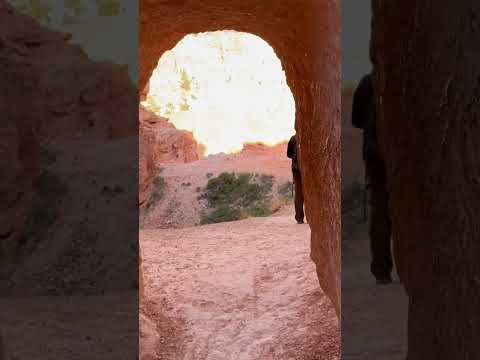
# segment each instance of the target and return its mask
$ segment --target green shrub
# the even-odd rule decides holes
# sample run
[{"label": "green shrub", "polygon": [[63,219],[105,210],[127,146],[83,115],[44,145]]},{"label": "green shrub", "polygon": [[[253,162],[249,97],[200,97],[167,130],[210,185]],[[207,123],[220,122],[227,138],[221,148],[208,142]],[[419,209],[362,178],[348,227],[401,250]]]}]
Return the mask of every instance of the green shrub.
[{"label": "green shrub", "polygon": [[203,193],[198,198],[207,202],[207,207],[212,210],[207,214],[202,214],[202,224],[216,222],[238,220],[243,213],[252,216],[268,216],[272,212],[270,204],[271,193],[274,177],[269,175],[261,175],[246,173],[228,173],[224,172],[209,180]]},{"label": "green shrub", "polygon": [[291,181],[287,181],[287,182],[279,186],[278,191],[278,192],[282,199],[288,201],[293,199],[293,182]]},{"label": "green shrub", "polygon": [[265,217],[270,216],[273,212],[271,204],[268,202],[260,202],[256,203],[248,209],[248,214],[253,217]]},{"label": "green shrub", "polygon": [[146,205],[146,209],[149,210],[157,204],[162,198],[165,192],[166,186],[166,182],[164,178],[160,176],[157,176],[153,181],[153,188],[149,199]]},{"label": "green shrub", "polygon": [[267,194],[270,193],[273,187],[274,181],[274,177],[275,176],[262,174],[260,177],[260,185],[261,191],[263,194]]},{"label": "green shrub", "polygon": [[231,221],[239,220],[241,218],[241,214],[240,210],[231,207],[227,205],[222,205],[211,212],[207,214],[208,213],[202,213],[200,224],[202,225],[216,223]]},{"label": "green shrub", "polygon": [[262,199],[262,187],[257,183],[252,181],[253,175],[249,173],[242,173],[238,174],[232,173],[221,173],[218,177],[212,178],[208,182],[204,194],[200,196],[207,201],[209,207],[213,208],[225,205],[237,206],[242,207],[246,207],[250,205],[254,202]]}]

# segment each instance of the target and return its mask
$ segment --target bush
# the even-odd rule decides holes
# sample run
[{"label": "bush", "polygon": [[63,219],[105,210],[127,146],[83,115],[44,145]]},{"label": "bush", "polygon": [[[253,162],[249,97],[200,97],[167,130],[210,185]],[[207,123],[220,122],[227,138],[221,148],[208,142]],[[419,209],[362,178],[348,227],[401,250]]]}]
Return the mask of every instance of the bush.
[{"label": "bush", "polygon": [[205,191],[199,198],[207,200],[208,206],[212,208],[218,207],[224,205],[228,205],[236,207],[247,207],[258,201],[263,200],[271,190],[271,185],[268,177],[261,179],[259,183],[252,181],[254,176],[249,173],[242,173],[238,174],[232,173],[221,173],[218,177],[212,178],[208,181]]},{"label": "bush", "polygon": [[293,190],[292,192],[293,186],[293,182],[291,181],[287,181],[287,182],[279,186],[278,191],[278,192],[282,199],[288,201],[293,199]]},{"label": "bush", "polygon": [[149,210],[157,204],[162,198],[165,192],[166,187],[166,183],[164,178],[160,176],[157,176],[153,181],[153,188],[149,199],[146,205],[146,210]]},{"label": "bush", "polygon": [[202,225],[216,223],[239,220],[241,217],[241,213],[239,209],[236,209],[226,205],[222,205],[214,210],[210,214],[203,213],[201,219],[200,224]]},{"label": "bush", "polygon": [[273,212],[271,204],[266,202],[259,202],[251,206],[248,210],[248,214],[253,217],[265,217],[270,216]]},{"label": "bush", "polygon": [[262,174],[260,177],[260,184],[261,192],[264,194],[269,194],[271,191],[273,187],[274,179],[274,177],[275,176]]},{"label": "bush", "polygon": [[201,224],[216,222],[238,220],[243,214],[247,214],[251,216],[267,216],[271,214],[270,199],[274,176],[266,175],[257,176],[259,175],[248,173],[240,173],[238,174],[225,172],[209,180],[203,194],[199,196],[199,199],[206,200],[208,206],[212,211],[208,214],[203,214]]}]

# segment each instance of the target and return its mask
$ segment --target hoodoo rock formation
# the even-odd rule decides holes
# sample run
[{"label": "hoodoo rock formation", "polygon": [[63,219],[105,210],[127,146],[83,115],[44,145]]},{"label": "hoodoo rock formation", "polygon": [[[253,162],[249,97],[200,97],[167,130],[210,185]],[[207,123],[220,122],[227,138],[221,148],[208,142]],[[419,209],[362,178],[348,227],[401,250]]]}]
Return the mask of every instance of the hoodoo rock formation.
[{"label": "hoodoo rock formation", "polygon": [[207,0],[203,1],[189,0],[176,1],[166,0],[140,0],[140,90],[145,87],[162,54],[173,47],[187,34],[210,31],[231,30],[251,33],[261,37],[271,45],[282,62],[288,83],[296,101],[296,125],[300,146],[300,157],[305,184],[307,218],[312,230],[311,256],[317,266],[317,271],[321,286],[332,300],[338,313],[340,300],[340,141],[340,2],[336,0],[269,0]]},{"label": "hoodoo rock formation", "polygon": [[379,100],[379,138],[386,161],[392,212],[394,245],[399,274],[409,296],[409,314],[408,359],[475,359],[479,357],[480,311],[479,285],[480,263],[480,241],[478,221],[480,210],[480,148],[477,143],[480,136],[480,69],[478,62],[480,3],[474,0],[454,2],[423,0],[411,2],[373,0],[372,60],[374,64],[375,84]]},{"label": "hoodoo rock formation", "polygon": [[139,196],[140,207],[142,206],[147,198],[149,193],[149,189],[158,168],[162,164],[175,162],[180,163],[186,163],[198,160],[203,156],[204,150],[203,146],[197,143],[191,132],[176,129],[174,125],[169,123],[167,119],[159,117],[140,106],[139,111]]}]

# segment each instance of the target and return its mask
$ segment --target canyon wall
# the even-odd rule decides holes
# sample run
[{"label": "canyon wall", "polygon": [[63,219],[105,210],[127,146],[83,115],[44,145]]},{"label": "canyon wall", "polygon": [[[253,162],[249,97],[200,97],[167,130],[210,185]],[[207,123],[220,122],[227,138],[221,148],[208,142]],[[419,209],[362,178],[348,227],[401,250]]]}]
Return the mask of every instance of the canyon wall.
[{"label": "canyon wall", "polygon": [[373,0],[373,27],[371,53],[374,66],[374,80],[378,98],[379,123],[378,128],[380,145],[386,159],[393,225],[395,255],[400,277],[409,297],[408,359],[476,359],[480,351],[480,300],[478,296],[480,267],[480,229],[478,223],[480,208],[480,114],[480,74],[478,45],[480,41],[480,2],[473,0],[462,0],[454,2],[425,0],[400,2],[396,1]]},{"label": "canyon wall", "polygon": [[168,122],[168,119],[160,117],[152,113],[140,106],[139,111],[139,205],[142,207],[149,195],[153,178],[157,175],[162,164],[175,162],[180,163],[186,163],[198,160],[203,157],[204,151],[204,147],[197,143],[191,132],[176,129],[174,125]]},{"label": "canyon wall", "polygon": [[187,34],[210,31],[231,30],[246,32],[259,36],[271,45],[280,59],[296,103],[296,128],[299,139],[301,164],[306,196],[306,215],[312,229],[311,256],[316,265],[320,284],[335,305],[338,314],[340,306],[340,169],[340,85],[341,81],[340,66],[340,3],[336,0],[247,0],[243,1],[231,0],[140,0],[140,90],[145,87],[162,54],[173,47]]},{"label": "canyon wall", "polygon": [[[3,117],[0,126],[0,158],[3,168],[0,177],[1,294],[5,292],[12,273],[20,263],[27,268],[27,261],[20,261],[24,245],[34,245],[26,231],[28,216],[36,224],[50,216],[49,222],[55,222],[60,214],[50,215],[46,203],[36,203],[36,210],[31,203],[36,199],[40,201],[33,184],[41,173],[51,176],[43,185],[47,188],[62,184],[70,188],[73,202],[83,202],[95,210],[103,208],[104,220],[113,216],[113,212],[93,191],[105,184],[108,193],[110,184],[102,183],[100,172],[109,172],[110,181],[122,183],[123,189],[132,189],[129,179],[137,179],[131,172],[124,157],[123,164],[118,163],[122,156],[128,156],[136,171],[138,91],[130,80],[127,69],[113,64],[95,62],[89,59],[79,46],[70,43],[68,35],[46,29],[28,16],[21,15],[4,1],[0,1],[0,72],[2,76],[0,83],[0,111]],[[41,285],[46,285],[25,270],[16,280],[19,293],[25,291],[42,292]],[[62,215],[78,222],[69,225],[78,227],[83,220],[78,215],[93,214],[84,208],[83,213],[63,198],[51,204],[53,208],[62,202]],[[47,235],[52,252],[62,249],[73,239],[65,234],[53,232]],[[108,145],[130,136],[129,143],[121,142],[115,149]],[[106,166],[98,163],[107,152],[111,152]],[[58,158],[58,167],[50,168],[48,173],[43,172]],[[33,270],[38,262],[32,262],[30,271],[41,277],[37,270]],[[82,161],[89,164],[90,168],[79,168]],[[100,229],[95,229],[99,238],[105,235]],[[43,256],[34,252],[30,249],[28,256]],[[135,226],[134,222],[126,220],[120,223]],[[50,200],[60,194],[52,190]],[[89,183],[83,180],[99,175]],[[38,284],[37,289],[30,289],[30,284]],[[132,216],[124,210],[122,216]],[[113,258],[104,248],[107,258]],[[40,236],[36,230],[31,236]],[[130,247],[126,241],[121,247]],[[50,260],[61,261],[59,256]],[[32,210],[42,213],[37,213],[32,216]],[[45,255],[44,264],[49,263]],[[128,232],[119,230],[120,235]],[[72,176],[67,179],[60,176]],[[84,195],[89,198],[79,199]],[[90,225],[96,221],[89,220]]]}]

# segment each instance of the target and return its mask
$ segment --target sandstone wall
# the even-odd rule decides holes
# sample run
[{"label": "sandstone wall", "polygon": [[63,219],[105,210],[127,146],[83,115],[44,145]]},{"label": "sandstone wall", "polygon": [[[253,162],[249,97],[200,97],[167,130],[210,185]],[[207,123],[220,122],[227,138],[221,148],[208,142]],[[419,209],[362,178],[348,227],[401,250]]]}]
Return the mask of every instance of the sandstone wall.
[{"label": "sandstone wall", "polygon": [[173,124],[169,123],[167,119],[159,117],[140,106],[139,111],[139,202],[142,207],[149,194],[150,186],[154,178],[162,164],[175,162],[182,163],[186,163],[198,160],[203,157],[204,148],[196,142],[191,132],[176,129]]},{"label": "sandstone wall", "polygon": [[372,55],[375,71],[375,84],[379,98],[379,138],[386,160],[393,222],[394,244],[399,273],[408,293],[410,305],[409,312],[408,359],[476,359],[479,353],[480,315],[479,281],[480,267],[480,230],[477,217],[480,212],[480,114],[480,74],[478,46],[480,42],[480,2],[473,0],[461,0],[456,2],[424,0],[404,2],[373,0],[374,13],[372,43]]},{"label": "sandstone wall", "polygon": [[27,16],[20,15],[4,2],[0,0],[0,71],[2,78],[0,85],[0,109],[2,120],[0,126],[0,159],[3,167],[0,177],[0,233],[3,251],[21,235],[26,211],[30,203],[32,180],[40,170],[40,146],[66,137],[88,135],[106,139],[111,139],[136,134],[137,123],[133,112],[129,111],[136,102],[136,91],[129,81],[127,71],[106,64],[91,62],[79,47],[69,44],[67,35],[47,30]]},{"label": "sandstone wall", "polygon": [[306,194],[306,214],[312,230],[312,258],[317,265],[317,271],[321,285],[339,310],[340,280],[340,72],[340,2],[336,0],[204,0],[140,0],[140,89],[144,88],[161,55],[189,33],[223,30],[234,30],[252,33],[261,37],[271,45],[282,62],[288,82],[296,102],[296,125],[301,149],[300,154]]},{"label": "sandstone wall", "polygon": [[[77,202],[92,202],[91,209],[103,209],[103,228],[115,211],[105,205],[94,206],[102,202],[101,198],[87,192],[94,188],[94,184],[79,183],[83,177],[88,177],[97,170],[107,172],[126,189],[132,189],[129,179],[136,179],[128,167],[128,161],[120,151],[126,151],[131,164],[137,165],[136,143],[137,129],[138,91],[130,80],[127,69],[111,64],[94,62],[76,45],[69,43],[67,35],[48,30],[37,23],[30,17],[19,14],[4,1],[0,1],[0,99],[0,111],[2,118],[0,125],[0,159],[2,166],[0,177],[0,247],[1,265],[0,292],[4,294],[12,274],[21,262],[23,270],[17,274],[15,292],[23,294],[31,284],[39,284],[32,292],[41,293],[41,286],[45,284],[37,279],[43,276],[35,267],[36,261],[28,262],[21,256],[42,257],[42,252],[23,254],[20,244],[28,243],[25,233],[27,215],[32,207],[33,183],[36,177],[47,167],[45,159],[47,149],[61,152],[63,169],[55,169],[57,177],[65,175],[70,171],[71,178],[61,178],[71,189],[71,193]],[[60,261],[62,245],[72,241],[72,237],[52,229],[47,242],[51,248],[52,261]],[[77,169],[79,159],[88,155],[92,163],[95,158],[102,162],[108,150],[112,166],[95,163],[94,168]],[[89,214],[88,210],[70,209],[62,198],[62,215],[71,219]],[[122,216],[127,216],[121,223],[131,230],[136,222],[129,221],[124,206]],[[111,229],[104,232],[98,229],[100,238],[114,239]],[[127,137],[132,137],[128,143],[122,142],[115,149],[107,145]],[[128,233],[124,228],[117,226],[118,232],[126,237]],[[124,250],[131,245],[126,241],[120,247]],[[71,226],[79,226],[83,219],[78,219]],[[106,276],[105,283],[116,283]],[[130,265],[130,261],[126,261],[124,270]],[[88,198],[80,199],[84,195]]]}]

